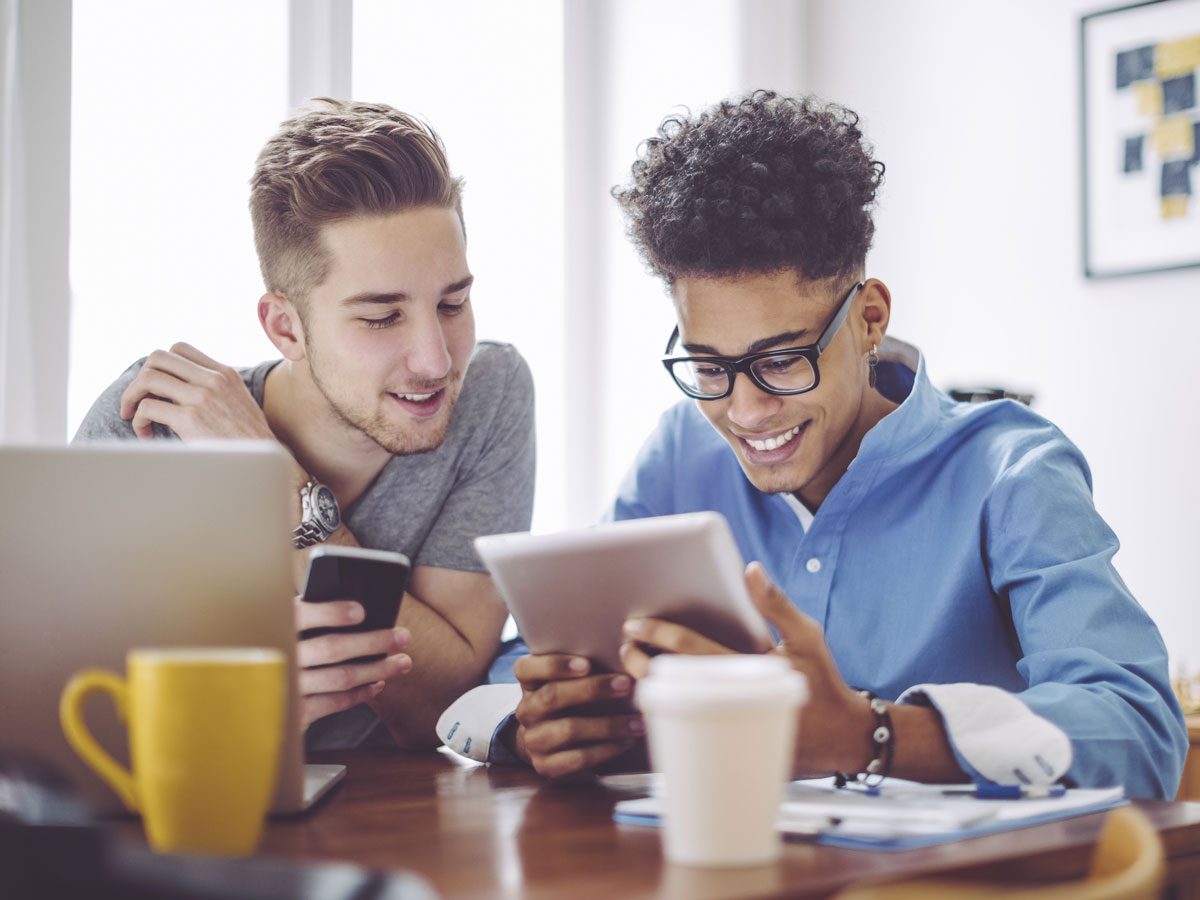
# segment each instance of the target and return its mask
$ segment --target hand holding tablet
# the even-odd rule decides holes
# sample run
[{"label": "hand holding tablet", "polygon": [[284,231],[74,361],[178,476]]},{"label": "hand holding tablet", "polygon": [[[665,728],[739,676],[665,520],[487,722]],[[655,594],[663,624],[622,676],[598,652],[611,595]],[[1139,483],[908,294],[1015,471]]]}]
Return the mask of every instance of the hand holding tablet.
[{"label": "hand holding tablet", "polygon": [[744,583],[742,559],[725,519],[715,512],[701,512],[624,521],[545,535],[523,533],[478,537],[475,544],[533,655],[568,654],[592,659],[595,671],[622,672],[619,647],[626,638],[621,629],[628,618],[656,618],[684,626],[735,652],[752,653],[771,647],[770,631],[751,603]]}]

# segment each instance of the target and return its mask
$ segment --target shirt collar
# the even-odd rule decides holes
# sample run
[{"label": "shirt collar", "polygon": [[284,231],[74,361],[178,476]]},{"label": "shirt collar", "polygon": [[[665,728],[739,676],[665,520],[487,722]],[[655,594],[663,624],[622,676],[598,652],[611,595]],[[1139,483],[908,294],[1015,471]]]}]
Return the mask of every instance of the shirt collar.
[{"label": "shirt collar", "polygon": [[[878,368],[888,367],[892,369],[879,377],[892,385],[901,384],[911,376],[912,386],[898,407],[876,424],[864,437],[856,459],[881,459],[900,454],[923,440],[936,425],[945,396],[928,379],[924,356],[909,345],[901,345],[902,352],[892,352],[885,340],[880,357]],[[910,368],[914,354],[916,363],[915,372]],[[893,395],[891,399],[900,399]]]}]

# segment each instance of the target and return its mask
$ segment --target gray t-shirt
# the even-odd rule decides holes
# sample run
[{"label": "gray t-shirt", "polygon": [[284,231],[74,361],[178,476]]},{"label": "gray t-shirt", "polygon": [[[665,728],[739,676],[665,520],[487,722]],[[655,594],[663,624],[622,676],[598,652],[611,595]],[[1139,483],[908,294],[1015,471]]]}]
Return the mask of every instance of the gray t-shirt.
[{"label": "gray t-shirt", "polygon": [[[345,523],[363,547],[401,551],[415,564],[475,572],[485,571],[471,544],[477,535],[527,530],[531,521],[535,468],[534,394],[530,370],[514,346],[500,342],[477,342],[446,438],[438,448],[422,453],[392,457],[360,498],[343,513]],[[368,743],[390,743],[390,738],[371,709],[364,705],[318,720],[305,735],[308,749],[336,749]],[[72,442],[135,437],[130,423],[119,417],[119,398],[145,362],[144,358],[133,364],[94,402]],[[266,376],[279,361],[270,361],[240,372],[255,400],[262,405]],[[163,436],[174,437],[167,429],[161,429]]]}]

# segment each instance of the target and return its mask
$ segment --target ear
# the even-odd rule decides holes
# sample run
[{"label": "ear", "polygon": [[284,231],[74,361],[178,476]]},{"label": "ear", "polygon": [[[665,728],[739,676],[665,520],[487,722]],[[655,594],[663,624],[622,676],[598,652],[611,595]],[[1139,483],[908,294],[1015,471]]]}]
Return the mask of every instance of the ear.
[{"label": "ear", "polygon": [[883,282],[873,278],[865,281],[860,293],[862,330],[862,334],[865,344],[861,351],[865,354],[872,348],[882,344],[890,319],[890,291]]},{"label": "ear", "polygon": [[305,338],[302,321],[294,303],[283,296],[270,292],[263,295],[258,302],[258,318],[263,329],[268,338],[286,360],[296,362],[305,358]]}]

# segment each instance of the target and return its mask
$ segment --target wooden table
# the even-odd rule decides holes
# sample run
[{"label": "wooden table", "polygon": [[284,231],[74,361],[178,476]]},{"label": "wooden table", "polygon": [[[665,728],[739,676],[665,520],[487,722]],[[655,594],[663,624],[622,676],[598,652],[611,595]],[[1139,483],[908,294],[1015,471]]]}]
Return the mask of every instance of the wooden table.
[{"label": "wooden table", "polygon": [[[1084,873],[1104,814],[1096,814],[1025,829],[902,853],[855,851],[789,842],[779,864],[749,870],[696,870],[663,864],[658,830],[614,824],[610,812],[619,796],[596,785],[566,787],[547,784],[528,770],[467,764],[447,753],[355,753],[321,754],[313,761],[349,763],[347,779],[320,807],[302,818],[270,823],[260,852],[269,856],[352,862],[377,869],[408,869],[423,875],[446,897],[641,897],[718,898],[748,896],[827,896],[856,880],[938,873],[1026,881],[1074,878]],[[1200,804],[1136,801],[1161,832],[1169,859],[1169,879],[1173,896],[1199,896],[1190,892],[1200,881]]]}]

